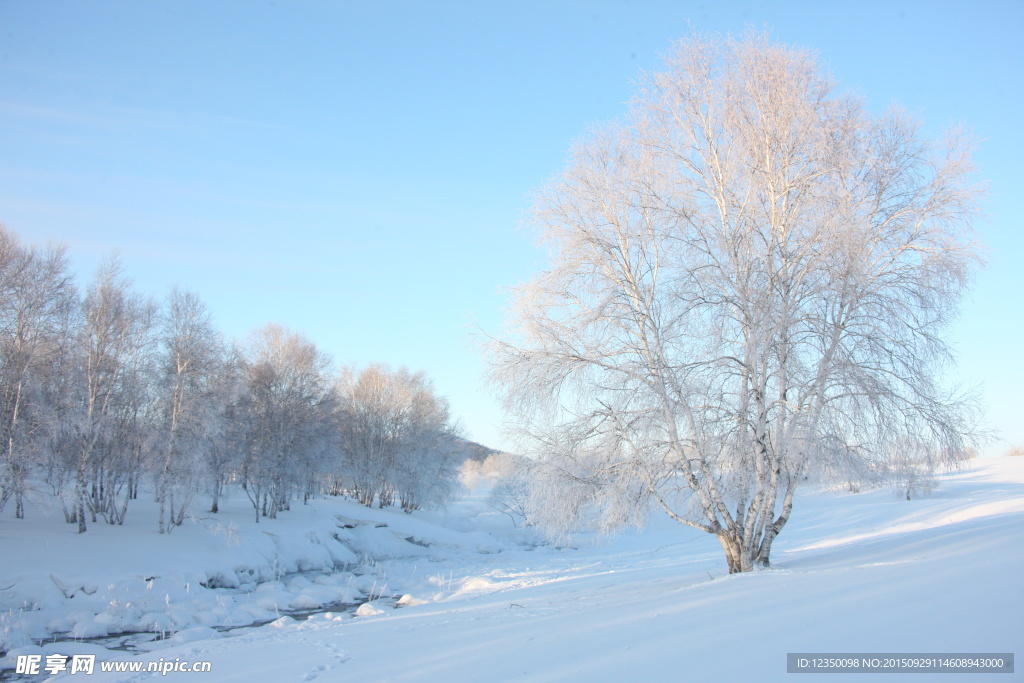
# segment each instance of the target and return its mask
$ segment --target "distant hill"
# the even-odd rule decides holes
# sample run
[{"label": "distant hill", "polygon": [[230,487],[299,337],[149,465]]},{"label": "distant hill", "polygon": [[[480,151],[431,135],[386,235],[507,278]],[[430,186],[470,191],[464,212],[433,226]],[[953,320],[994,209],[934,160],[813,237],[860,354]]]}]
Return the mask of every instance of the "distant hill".
[{"label": "distant hill", "polygon": [[465,439],[459,439],[461,448],[465,454],[465,459],[478,462],[482,462],[492,455],[499,454],[501,451],[487,447],[481,444]]}]

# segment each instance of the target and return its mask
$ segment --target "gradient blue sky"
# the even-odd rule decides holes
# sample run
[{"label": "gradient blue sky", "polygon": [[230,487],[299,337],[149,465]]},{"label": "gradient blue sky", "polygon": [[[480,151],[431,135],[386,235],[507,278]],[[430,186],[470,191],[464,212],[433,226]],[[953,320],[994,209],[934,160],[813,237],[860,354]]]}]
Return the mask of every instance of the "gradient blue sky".
[{"label": "gradient blue sky", "polygon": [[653,1],[437,2],[96,2],[0,0],[0,221],[28,242],[65,241],[82,283],[114,248],[139,290],[159,297],[175,283],[199,292],[230,339],[273,320],[306,334],[343,365],[382,362],[426,370],[474,440],[502,447],[499,407],[483,386],[483,359],[474,348],[469,328],[498,329],[508,298],[503,288],[523,281],[543,265],[543,255],[520,223],[532,192],[558,171],[574,138],[621,113],[639,71],[657,69],[661,52],[693,29],[726,32],[768,26],[777,40],[813,49],[842,82],[880,111],[895,101],[922,118],[936,136],[949,124],[963,123],[979,138],[978,179],[989,182],[986,219],[977,226],[988,259],[952,336],[960,355],[958,379],[980,387],[990,424],[1002,437],[987,452],[994,455],[1024,441],[1021,394],[1024,389],[1024,239],[1020,225],[1024,154],[1024,1],[925,2],[657,2]]}]

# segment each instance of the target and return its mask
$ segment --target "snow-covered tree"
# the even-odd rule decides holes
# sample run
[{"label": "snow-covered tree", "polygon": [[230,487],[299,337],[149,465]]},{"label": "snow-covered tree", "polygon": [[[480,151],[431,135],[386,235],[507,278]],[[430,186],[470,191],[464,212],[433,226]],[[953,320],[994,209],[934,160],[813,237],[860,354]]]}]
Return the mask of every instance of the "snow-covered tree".
[{"label": "snow-covered tree", "polygon": [[428,508],[442,506],[450,500],[456,490],[458,481],[458,470],[465,457],[457,431],[450,418],[447,400],[435,394],[430,383],[424,379],[414,388],[410,398],[412,405],[395,463],[392,475],[402,509],[409,513],[424,506]]},{"label": "snow-covered tree", "polygon": [[131,290],[130,282],[122,276],[118,261],[113,258],[101,266],[81,305],[81,322],[71,351],[73,358],[61,380],[76,385],[68,412],[60,416],[63,430],[70,430],[73,436],[75,496],[73,517],[81,534],[87,530],[86,510],[95,522],[97,514],[110,523],[121,523],[143,468],[151,435],[156,343],[154,332],[157,312],[155,304]]},{"label": "snow-covered tree", "polygon": [[74,309],[76,294],[68,271],[64,248],[40,249],[24,245],[0,223],[0,451],[0,513],[12,497],[15,503],[15,517],[24,517],[24,496],[29,487],[29,475],[44,461],[49,413],[44,388],[45,378],[63,348],[64,328],[62,324]]},{"label": "snow-covered tree", "polygon": [[219,513],[219,502],[226,483],[240,467],[245,458],[247,427],[245,418],[247,388],[244,373],[244,363],[239,350],[233,347],[226,354],[217,374],[213,379],[211,389],[219,430],[216,437],[211,440],[203,451],[205,473],[211,500],[210,512]]},{"label": "snow-covered tree", "polygon": [[382,507],[390,505],[393,498],[393,486],[391,478],[407,405],[404,388],[392,378],[390,369],[382,365],[372,365],[360,371],[350,368],[342,368],[336,385],[342,441],[345,457],[344,473],[348,488],[363,505],[371,506],[376,498]]},{"label": "snow-covered tree", "polygon": [[491,454],[482,464],[478,471],[481,477],[491,481],[491,490],[488,500],[489,505],[500,512],[509,516],[515,525],[536,523],[536,519],[530,519],[532,506],[530,499],[533,492],[533,469],[534,461],[525,457],[508,453]]},{"label": "snow-covered tree", "polygon": [[423,373],[412,373],[404,368],[396,370],[377,364],[359,370],[343,368],[337,381],[338,417],[345,459],[342,475],[348,489],[365,505],[371,506],[375,499],[382,508],[391,505],[397,496],[404,510],[410,512],[418,507],[441,505],[448,500],[457,482],[458,468],[464,457],[456,441],[457,431],[450,418],[447,401],[436,394],[432,384]]},{"label": "snow-covered tree", "polygon": [[278,325],[269,324],[254,332],[244,353],[242,369],[246,387],[240,410],[234,418],[244,420],[245,455],[242,465],[243,484],[256,512],[257,522],[261,514],[274,519],[279,511],[289,509],[290,500],[297,491],[308,492],[307,482],[332,469],[322,461],[334,454],[328,443],[335,436],[331,385],[328,376],[331,360],[304,336],[289,331]]},{"label": "snow-covered tree", "polygon": [[876,117],[856,97],[840,92],[812,56],[752,33],[740,38],[696,37],[675,47],[662,71],[646,76],[624,121],[598,131],[573,148],[567,167],[537,198],[532,216],[550,250],[551,266],[517,292],[507,334],[494,344],[495,375],[530,453],[536,457],[534,504],[554,524],[597,513],[608,527],[631,521],[650,503],[681,523],[718,536],[732,573],[769,563],[772,542],[790,519],[796,489],[806,478],[850,462],[867,468],[912,445],[932,466],[961,458],[972,429],[971,402],[942,388],[941,372],[951,355],[941,336],[978,261],[969,233],[977,208],[967,141],[955,132],[938,144],[925,140],[917,123],[896,108]]},{"label": "snow-covered tree", "polygon": [[155,492],[159,505],[159,533],[168,533],[183,521],[189,505],[205,474],[206,454],[221,439],[224,430],[222,406],[218,404],[217,380],[223,373],[225,354],[220,336],[215,329],[209,311],[196,294],[175,287],[168,297],[161,321],[159,336],[160,342],[158,412],[158,452],[154,460]]}]

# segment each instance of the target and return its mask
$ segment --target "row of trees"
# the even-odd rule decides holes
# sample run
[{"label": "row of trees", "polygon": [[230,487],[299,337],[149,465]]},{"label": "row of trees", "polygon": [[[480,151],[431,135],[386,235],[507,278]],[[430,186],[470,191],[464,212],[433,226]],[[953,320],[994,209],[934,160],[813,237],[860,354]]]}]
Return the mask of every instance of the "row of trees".
[{"label": "row of trees", "polygon": [[444,503],[452,492],[462,451],[447,405],[424,375],[379,366],[333,373],[331,359],[303,336],[272,324],[255,331],[245,343],[227,344],[215,328],[209,311],[194,293],[174,288],[161,305],[134,292],[114,259],[103,265],[88,288],[80,294],[69,274],[64,249],[26,246],[0,225],[0,513],[11,502],[19,519],[24,516],[26,495],[35,488],[47,488],[61,502],[66,520],[85,532],[88,522],[122,523],[143,482],[150,482],[158,507],[161,534],[182,523],[197,494],[208,493],[215,513],[225,483],[238,482],[252,503],[256,516],[274,517],[297,498],[306,499],[323,491],[353,495],[366,505],[400,502],[405,511]]}]

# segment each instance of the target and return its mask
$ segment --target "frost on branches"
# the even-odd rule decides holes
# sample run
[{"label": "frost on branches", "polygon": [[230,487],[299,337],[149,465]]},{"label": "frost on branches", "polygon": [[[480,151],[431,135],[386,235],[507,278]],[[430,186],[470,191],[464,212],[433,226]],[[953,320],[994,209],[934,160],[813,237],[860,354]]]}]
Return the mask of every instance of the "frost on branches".
[{"label": "frost on branches", "polygon": [[768,564],[773,541],[790,519],[796,488],[807,479],[858,477],[858,472],[895,471],[903,460],[914,468],[939,466],[963,458],[973,427],[972,403],[943,389],[939,375],[951,356],[941,337],[978,260],[969,237],[978,191],[968,182],[970,145],[955,133],[938,145],[924,140],[916,123],[896,109],[876,118],[857,98],[839,91],[811,56],[752,33],[740,39],[694,38],[673,50],[663,71],[646,76],[624,121],[600,130],[572,149],[566,169],[539,194],[532,215],[552,258],[550,268],[517,291],[508,331],[494,346],[494,376],[536,461],[531,492],[533,515],[550,526],[567,527],[594,513],[606,527],[636,522],[652,502],[678,522],[717,535],[732,573]]},{"label": "frost on branches", "polygon": [[255,519],[275,518],[300,497],[304,504],[319,494],[353,495],[366,504],[401,505],[406,512],[444,505],[456,491],[458,467],[469,454],[444,397],[437,395],[427,375],[375,365],[360,372],[347,368],[336,374],[331,358],[304,335],[270,323],[254,331],[246,341],[228,345],[216,329],[211,314],[197,294],[174,287],[162,304],[135,291],[116,258],[106,260],[84,291],[75,287],[63,248],[26,246],[0,223],[0,513],[12,502],[16,519],[24,517],[28,497],[62,508],[65,520],[84,533],[90,523],[124,524],[131,503],[148,484],[158,504],[158,530],[168,535],[192,514],[196,498],[204,491],[210,493],[210,513],[217,513],[223,490],[238,484],[252,505]]},{"label": "frost on branches", "polygon": [[421,507],[439,507],[447,503],[454,493],[459,468],[466,456],[455,424],[451,419],[447,400],[436,394],[432,382],[422,373],[413,373],[404,368],[393,370],[383,365],[375,364],[358,371],[347,367],[341,371],[336,386],[345,460],[343,483],[355,498],[370,507],[376,499],[380,507],[388,507],[397,499],[404,511],[409,513]]}]

